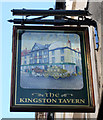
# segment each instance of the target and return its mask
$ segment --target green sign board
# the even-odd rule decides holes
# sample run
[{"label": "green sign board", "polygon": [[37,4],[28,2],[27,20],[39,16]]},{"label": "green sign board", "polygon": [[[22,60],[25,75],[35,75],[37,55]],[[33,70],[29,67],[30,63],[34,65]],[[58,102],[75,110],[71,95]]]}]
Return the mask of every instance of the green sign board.
[{"label": "green sign board", "polygon": [[12,51],[13,55],[12,66],[12,70],[11,93],[11,105],[10,110],[13,111],[27,111],[25,112],[32,111],[30,112],[37,111],[52,111],[57,112],[55,111],[62,112],[94,112],[94,99],[93,86],[92,71],[90,55],[90,48],[89,43],[88,28],[84,27],[67,27],[47,26],[13,26],[13,47]]}]

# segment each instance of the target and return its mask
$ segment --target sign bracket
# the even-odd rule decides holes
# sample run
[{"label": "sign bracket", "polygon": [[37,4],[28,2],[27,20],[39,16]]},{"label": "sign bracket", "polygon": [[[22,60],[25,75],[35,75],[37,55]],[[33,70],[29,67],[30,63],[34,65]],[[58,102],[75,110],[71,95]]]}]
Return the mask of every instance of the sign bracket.
[{"label": "sign bracket", "polygon": [[[92,14],[87,11],[89,10],[53,10],[53,8],[51,8],[48,10],[29,10],[22,8],[24,9],[14,9],[10,11],[14,14],[12,15],[19,16],[26,16],[26,17],[26,19],[18,19],[8,20],[8,22],[13,22],[15,24],[19,24],[23,25],[28,24],[39,24],[54,25],[73,25],[82,26],[80,25],[84,26],[82,25],[92,26],[94,27],[97,34],[95,35],[97,35],[96,40],[96,49],[94,49],[98,51],[99,47],[99,40],[98,36],[97,23],[95,20],[88,18],[85,16],[89,16]],[[62,18],[60,19],[44,19],[46,20],[42,19],[45,18],[49,16],[59,16]],[[31,19],[28,19],[27,17],[29,17],[30,16],[42,16],[40,17],[35,18]],[[70,17],[73,16],[77,16],[78,18],[79,19],[69,18],[70,15]]]}]

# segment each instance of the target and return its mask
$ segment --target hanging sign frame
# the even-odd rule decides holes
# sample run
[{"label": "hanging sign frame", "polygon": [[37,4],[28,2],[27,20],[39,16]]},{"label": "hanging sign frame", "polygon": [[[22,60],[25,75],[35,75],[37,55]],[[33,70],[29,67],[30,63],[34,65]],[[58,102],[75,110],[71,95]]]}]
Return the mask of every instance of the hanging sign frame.
[{"label": "hanging sign frame", "polygon": [[15,111],[21,112],[19,111],[26,112],[95,112],[95,106],[93,86],[92,68],[91,64],[90,47],[89,40],[88,27],[79,27],[45,26],[13,26],[13,37],[12,60],[12,64],[11,87],[11,100],[10,111],[17,112]]}]

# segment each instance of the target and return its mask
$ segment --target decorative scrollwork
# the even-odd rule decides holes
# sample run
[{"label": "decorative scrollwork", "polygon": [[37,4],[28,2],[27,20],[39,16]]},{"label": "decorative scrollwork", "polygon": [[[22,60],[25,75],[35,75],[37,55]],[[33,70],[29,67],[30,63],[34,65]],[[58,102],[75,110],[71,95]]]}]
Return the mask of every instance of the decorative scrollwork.
[{"label": "decorative scrollwork", "polygon": [[39,97],[44,97],[44,95],[40,93],[32,93],[32,96],[37,95]]},{"label": "decorative scrollwork", "polygon": [[61,97],[73,96],[73,94],[62,94]]}]

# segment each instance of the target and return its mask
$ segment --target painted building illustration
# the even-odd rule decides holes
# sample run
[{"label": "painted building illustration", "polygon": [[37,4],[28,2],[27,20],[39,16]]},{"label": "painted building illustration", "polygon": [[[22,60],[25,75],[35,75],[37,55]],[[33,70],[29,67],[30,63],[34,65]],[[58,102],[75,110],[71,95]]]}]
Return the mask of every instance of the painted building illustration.
[{"label": "painted building illustration", "polygon": [[40,67],[38,68],[45,69],[46,69],[46,65],[44,65],[49,63],[49,51],[48,47],[51,45],[48,44],[42,45],[38,43],[35,43],[34,46],[33,46],[31,51],[26,51],[26,54],[24,49],[24,51],[22,51],[21,60],[21,66],[23,67],[20,69],[24,71],[32,69],[38,66]]},{"label": "painted building illustration", "polygon": [[55,42],[51,44],[45,44],[43,45],[39,43],[35,43],[31,50],[31,51],[26,49],[21,52],[21,71],[24,72],[30,72],[30,71],[35,74],[38,73],[39,75],[48,76],[56,76],[56,77],[53,78],[58,78],[57,76],[62,77],[62,76],[69,75],[69,76],[74,73],[75,74],[81,73],[82,72],[81,61],[81,54],[79,48],[75,49],[72,49],[71,46],[71,41],[70,43],[69,39],[67,43],[64,43],[60,41]]}]

